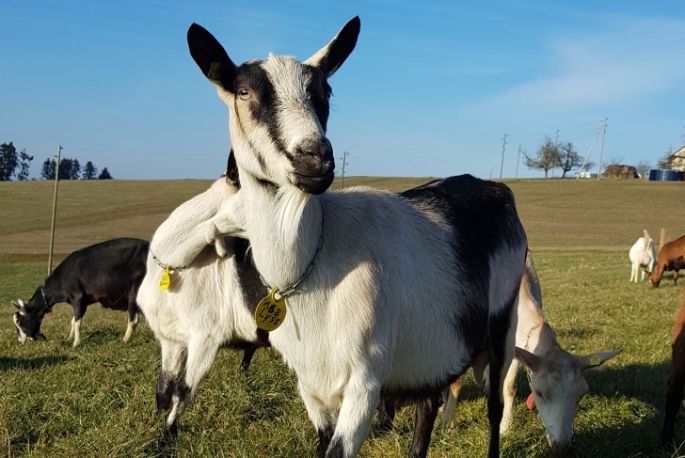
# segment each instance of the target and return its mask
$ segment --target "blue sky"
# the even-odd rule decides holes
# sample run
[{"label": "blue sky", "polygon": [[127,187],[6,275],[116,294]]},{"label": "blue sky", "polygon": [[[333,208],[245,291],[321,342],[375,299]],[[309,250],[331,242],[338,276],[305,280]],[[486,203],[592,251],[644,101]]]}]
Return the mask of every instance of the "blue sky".
[{"label": "blue sky", "polygon": [[[355,51],[331,80],[334,93],[328,133],[338,157],[348,150],[348,175],[440,176],[470,173],[483,178],[498,177],[503,133],[509,133],[503,176],[514,177],[518,145],[533,154],[546,135],[573,142],[581,154],[586,154],[602,117],[609,117],[604,154],[605,161],[654,163],[671,147],[681,146],[685,132],[685,4],[681,1],[571,1],[424,2],[379,0],[335,2],[276,1],[236,2],[129,0],[106,2],[87,0],[2,0],[0,15],[3,28],[0,53],[5,64],[0,81],[0,142],[12,141],[35,156],[32,175],[39,175],[40,165],[62,143],[63,155],[107,167],[116,178],[212,178],[222,173],[228,152],[227,111],[188,54],[185,35],[191,22],[201,23],[220,40],[235,62],[264,57],[270,52],[307,58],[330,39],[347,20],[359,14],[363,26]],[[519,177],[542,176],[520,165]],[[599,160],[597,148],[592,159]]]}]

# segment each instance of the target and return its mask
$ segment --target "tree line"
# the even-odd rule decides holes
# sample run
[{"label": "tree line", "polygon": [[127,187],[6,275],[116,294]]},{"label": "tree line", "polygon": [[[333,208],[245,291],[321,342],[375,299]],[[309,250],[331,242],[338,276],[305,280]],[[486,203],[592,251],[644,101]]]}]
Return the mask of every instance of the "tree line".
[{"label": "tree line", "polygon": [[[19,181],[29,180],[30,167],[34,157],[28,154],[24,148],[18,152],[12,142],[0,144],[0,181],[10,181],[14,178]],[[68,180],[77,180],[112,179],[113,177],[105,166],[98,174],[98,169],[90,160],[82,167],[78,159],[68,158],[61,158],[59,168],[59,179]],[[55,179],[56,160],[49,158],[43,162],[40,177],[47,180]]]}]

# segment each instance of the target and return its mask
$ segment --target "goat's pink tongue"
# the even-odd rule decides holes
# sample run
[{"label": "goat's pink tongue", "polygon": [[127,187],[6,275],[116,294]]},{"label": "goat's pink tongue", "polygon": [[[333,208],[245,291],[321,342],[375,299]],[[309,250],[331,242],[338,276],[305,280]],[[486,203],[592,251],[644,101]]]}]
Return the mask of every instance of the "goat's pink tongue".
[{"label": "goat's pink tongue", "polygon": [[534,406],[535,406],[535,402],[533,393],[531,393],[528,397],[526,401],[526,405],[528,410],[533,410]]}]

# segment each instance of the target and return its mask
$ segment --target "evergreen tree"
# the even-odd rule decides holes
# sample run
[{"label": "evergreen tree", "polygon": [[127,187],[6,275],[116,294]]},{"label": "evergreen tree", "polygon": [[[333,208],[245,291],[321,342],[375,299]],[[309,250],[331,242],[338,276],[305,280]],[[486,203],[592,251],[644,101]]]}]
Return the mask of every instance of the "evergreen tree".
[{"label": "evergreen tree", "polygon": [[49,158],[44,161],[42,166],[41,173],[41,178],[48,180],[55,180],[55,160]]},{"label": "evergreen tree", "polygon": [[98,176],[98,179],[111,179],[113,178],[107,168],[105,167]]},{"label": "evergreen tree", "polygon": [[3,143],[0,147],[0,181],[9,181],[14,174],[18,164],[18,158],[16,149],[11,141],[8,143]]},{"label": "evergreen tree", "polygon": [[21,181],[28,180],[29,177],[31,161],[33,160],[33,156],[27,154],[24,148],[19,154],[19,171],[17,174],[17,179]]},{"label": "evergreen tree", "polygon": [[62,180],[78,180],[80,176],[81,168],[80,164],[78,160],[79,159],[63,158],[60,163],[59,170],[59,178]]},{"label": "evergreen tree", "polygon": [[87,162],[84,167],[83,172],[82,179],[85,180],[93,180],[97,178],[97,173],[98,173],[97,169],[91,161],[87,161]]}]

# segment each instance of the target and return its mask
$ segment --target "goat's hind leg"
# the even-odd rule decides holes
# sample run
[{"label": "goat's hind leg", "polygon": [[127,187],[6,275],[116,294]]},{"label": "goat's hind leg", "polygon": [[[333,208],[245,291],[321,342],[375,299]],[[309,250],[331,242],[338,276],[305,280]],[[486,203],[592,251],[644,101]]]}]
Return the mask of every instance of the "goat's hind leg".
[{"label": "goat's hind leg", "polygon": [[425,458],[427,454],[433,428],[438,411],[441,393],[438,389],[427,398],[416,402],[415,428],[412,446],[409,453],[409,458]]},{"label": "goat's hind leg", "polygon": [[165,432],[172,437],[176,437],[178,430],[178,419],[185,406],[191,399],[199,383],[211,367],[214,361],[219,345],[215,343],[210,339],[203,337],[199,337],[191,340],[188,344],[185,356],[185,364],[183,370],[177,373],[173,383],[172,389],[165,392],[165,400],[170,398],[169,413],[165,424],[166,428]]},{"label": "goat's hind leg", "polygon": [[[158,411],[163,412],[172,409],[172,397],[176,386],[182,374],[185,365],[186,353],[186,346],[180,343],[164,339],[160,339],[162,358],[162,366],[156,388],[156,403]],[[173,439],[177,434],[177,420],[176,415],[170,412],[167,417],[164,433],[165,437]]]}]

